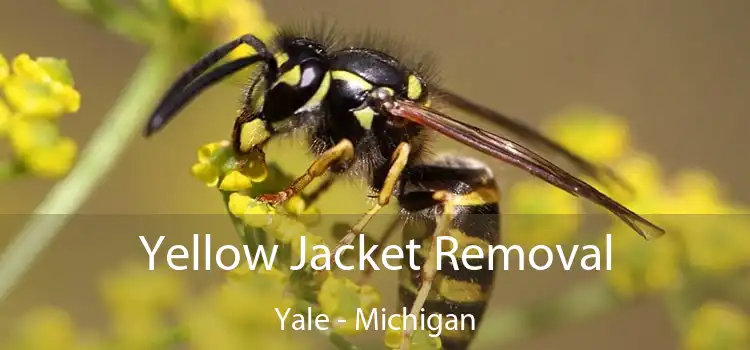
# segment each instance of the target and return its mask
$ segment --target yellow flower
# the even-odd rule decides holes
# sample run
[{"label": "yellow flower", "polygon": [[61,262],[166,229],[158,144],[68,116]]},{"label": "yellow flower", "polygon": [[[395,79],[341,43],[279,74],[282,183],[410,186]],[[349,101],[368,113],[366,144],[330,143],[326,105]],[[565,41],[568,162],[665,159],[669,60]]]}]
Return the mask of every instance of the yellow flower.
[{"label": "yellow flower", "polygon": [[5,58],[1,53],[0,56],[0,85],[2,85],[7,77],[9,76],[10,72],[9,64]]},{"label": "yellow flower", "polygon": [[130,349],[152,349],[160,345],[163,341],[163,337],[167,330],[167,326],[165,321],[162,316],[154,314],[142,314],[133,313],[127,314],[115,315],[111,321],[115,340],[121,348]]},{"label": "yellow flower", "polygon": [[[321,307],[323,313],[328,315],[337,332],[344,334],[354,334],[358,332],[355,321],[357,310],[361,309],[366,312],[380,305],[381,300],[379,295],[373,287],[365,285],[359,286],[350,280],[334,276],[330,276],[322,285],[318,297],[318,301]],[[338,319],[346,319],[348,322],[337,322]]]},{"label": "yellow flower", "polygon": [[257,272],[260,276],[262,276],[267,279],[273,281],[273,283],[280,285],[286,285],[289,279],[289,275],[288,272],[282,271],[275,268],[269,269],[262,269]]},{"label": "yellow flower", "polygon": [[0,136],[5,136],[8,130],[13,119],[13,113],[5,102],[4,100],[0,99]]},{"label": "yellow flower", "polygon": [[[279,237],[291,240],[292,252],[297,256],[301,256],[302,253],[301,238],[304,234],[305,240],[305,251],[304,251],[306,263],[310,263],[313,257],[322,251],[313,248],[318,245],[325,245],[325,241],[323,237],[305,231],[301,232],[298,232],[304,228],[303,224],[295,225],[291,225],[295,221],[291,220],[287,220],[289,225],[279,225],[277,229],[273,230],[274,237]],[[323,263],[317,259],[316,259],[317,264]]]},{"label": "yellow flower", "polygon": [[739,309],[722,302],[712,301],[704,304],[694,313],[690,322],[685,341],[687,350],[725,350],[746,349],[750,347],[750,318]]},{"label": "yellow flower", "polygon": [[295,218],[306,225],[313,225],[319,222],[320,216],[319,210],[315,207],[308,207],[307,204],[303,198],[299,196],[295,196],[283,203],[284,209]]},{"label": "yellow flower", "polygon": [[250,206],[247,208],[241,218],[245,224],[251,227],[262,228],[269,226],[273,223],[273,216],[276,212],[274,208],[268,206],[262,203],[256,202],[251,202]]},{"label": "yellow flower", "polygon": [[[308,233],[304,223],[288,217],[278,217],[274,219],[273,225],[268,228],[275,239],[284,244],[292,243],[293,252],[298,253],[300,248],[299,246],[300,238],[304,235],[307,240],[308,253],[311,253],[311,244],[324,244],[324,240],[321,237]],[[312,257],[308,254],[307,257]]]},{"label": "yellow flower", "polygon": [[65,61],[51,58],[40,58],[33,60],[26,54],[21,54],[13,60],[13,74],[4,82],[4,92],[9,103],[20,113],[31,116],[50,118],[56,118],[63,114],[77,112],[80,107],[80,95],[73,87],[73,81]]},{"label": "yellow flower", "polygon": [[[253,0],[210,0],[206,1],[194,0],[169,0],[169,4],[172,9],[188,21],[206,25],[219,25],[217,40],[222,43],[248,33],[255,35],[267,44],[276,32],[276,28],[266,17],[265,11],[259,1]],[[254,53],[252,49],[246,45],[242,45],[229,54],[229,58],[237,58],[249,55]]]},{"label": "yellow flower", "polygon": [[228,272],[227,275],[228,280],[233,281],[239,281],[244,279],[247,278],[251,271],[250,269],[242,267],[238,267]]},{"label": "yellow flower", "polygon": [[119,268],[103,279],[101,286],[103,296],[110,313],[112,327],[116,341],[126,348],[141,349],[152,348],[163,340],[164,333],[168,330],[164,312],[173,310],[184,299],[182,281],[177,278],[173,272],[165,267],[150,272],[145,266],[131,265],[126,265]]},{"label": "yellow flower", "polygon": [[[245,190],[251,187],[252,183],[263,182],[267,176],[267,170],[262,154],[251,154],[245,157],[241,163],[233,157],[231,145],[227,140],[220,142],[211,142],[200,147],[197,152],[198,161],[191,166],[191,174],[209,187],[215,187],[218,185],[220,189],[226,191],[236,191]],[[223,177],[222,183],[218,184],[218,179]]]},{"label": "yellow flower", "polygon": [[170,7],[186,19],[190,21],[206,23],[215,20],[225,13],[226,8],[226,4],[225,0],[169,0]]},{"label": "yellow flower", "polygon": [[663,203],[664,193],[664,185],[662,179],[663,175],[656,159],[649,155],[641,153],[636,152],[614,164],[613,171],[623,176],[635,192],[635,196],[630,195],[618,186],[613,186],[601,189],[602,191],[611,195],[636,212],[656,213],[660,213],[659,206]]},{"label": "yellow flower", "polygon": [[251,227],[262,228],[266,227],[273,223],[271,216],[276,213],[275,209],[255,200],[246,195],[238,193],[233,193],[229,195],[228,207],[229,211],[235,216],[243,220],[245,224]]},{"label": "yellow flower", "polygon": [[22,53],[15,57],[12,63],[14,74],[34,80],[51,83],[57,83],[72,86],[74,82],[70,71],[67,65],[67,61],[59,59],[46,57],[40,57],[34,60],[26,53]]},{"label": "yellow flower", "polygon": [[[254,35],[267,44],[270,44],[271,39],[277,31],[276,27],[267,19],[265,11],[259,1],[255,0],[226,0],[227,6],[225,16],[222,22],[223,28],[221,34],[223,42],[228,38],[233,39],[242,35],[249,33]],[[246,56],[254,53],[252,49],[246,45],[242,45],[230,53],[230,58],[237,58]]]},{"label": "yellow flower", "polygon": [[688,170],[680,173],[671,183],[670,190],[671,200],[668,213],[673,214],[726,214],[730,211],[721,196],[718,183],[714,176],[705,172],[696,170]]},{"label": "yellow flower", "polygon": [[293,196],[283,203],[284,208],[290,213],[295,215],[300,214],[304,212],[306,208],[306,204],[304,200],[299,196]]},{"label": "yellow flower", "polygon": [[256,274],[260,275],[265,279],[269,279],[273,281],[274,285],[284,285],[288,282],[289,276],[288,272],[279,270],[275,268],[265,269],[265,268],[254,271],[247,268],[240,267],[232,270],[228,272],[228,281],[239,281],[248,280],[255,278]]},{"label": "yellow flower", "polygon": [[504,226],[509,243],[524,246],[532,246],[542,244],[563,244],[569,239],[579,226],[579,220],[580,206],[579,199],[557,188],[538,180],[530,180],[516,183],[508,192],[506,212]]},{"label": "yellow flower", "polygon": [[230,146],[228,142],[211,142],[200,147],[197,151],[198,162],[194,163],[191,167],[191,174],[209,187],[216,187],[218,184],[218,180],[222,173],[222,168],[227,160],[227,151]]},{"label": "yellow flower", "polygon": [[[684,230],[678,233],[683,237],[688,264],[692,267],[704,272],[723,273],[750,266],[750,237],[748,233],[750,229],[750,219],[744,215],[682,215],[683,225]],[[691,223],[694,228],[687,228]]]},{"label": "yellow flower", "polygon": [[12,72],[5,58],[0,55],[0,80],[5,98],[0,100],[0,136],[7,136],[13,151],[14,162],[20,165],[19,171],[45,178],[57,178],[68,173],[76,159],[77,145],[72,139],[60,136],[58,128],[52,121],[63,114],[75,112],[80,108],[80,95],[73,87],[73,80],[65,60],[43,57],[35,59],[24,53],[15,57],[12,63]]},{"label": "yellow flower", "polygon": [[[433,350],[442,349],[442,343],[440,337],[431,337],[428,331],[421,329],[413,331],[410,348],[412,350]],[[387,348],[392,349],[400,349],[404,339],[402,326],[404,323],[402,316],[395,316],[392,322],[393,327],[389,326],[385,333],[385,337],[384,341]]]},{"label": "yellow flower", "polygon": [[221,142],[212,142],[199,147],[197,154],[198,162],[202,163],[207,162],[212,162],[213,157],[214,157],[218,154],[220,150],[230,147],[230,143],[227,141],[223,141]]},{"label": "yellow flower", "polygon": [[610,231],[612,244],[611,251],[611,270],[606,271],[605,278],[618,293],[626,297],[631,297],[641,293],[659,292],[679,288],[682,280],[682,273],[680,269],[680,262],[681,254],[678,243],[674,236],[664,236],[658,240],[648,241],[637,235],[627,228],[619,225]]},{"label": "yellow flower", "polygon": [[232,193],[229,197],[228,206],[229,212],[238,217],[241,217],[250,206],[253,200],[249,196],[236,193]]},{"label": "yellow flower", "polygon": [[219,170],[215,167],[209,163],[205,162],[200,162],[192,165],[190,171],[193,176],[200,181],[205,183],[209,187],[214,187],[217,185],[219,177]]},{"label": "yellow flower", "polygon": [[622,118],[602,111],[578,108],[566,111],[552,118],[550,123],[546,127],[550,135],[567,147],[575,151],[588,160],[599,163],[609,163],[623,155],[627,150],[630,139],[628,125]]},{"label": "yellow flower", "polygon": [[673,215],[669,216],[670,224],[676,227],[677,233],[683,238],[688,264],[693,268],[706,272],[718,273],[729,272],[748,266],[750,262],[750,236],[746,233],[750,232],[750,219],[745,215],[741,215],[739,211],[727,204],[721,196],[721,192],[716,179],[712,175],[699,171],[688,171],[680,174],[675,181],[671,192],[670,204]]},{"label": "yellow flower", "polygon": [[19,349],[36,350],[71,350],[75,348],[77,343],[75,327],[70,317],[66,312],[52,308],[41,308],[34,311],[24,317],[20,325],[20,332],[19,337],[22,345]]},{"label": "yellow flower", "polygon": [[77,152],[77,146],[72,139],[60,136],[57,127],[49,121],[41,119],[34,120],[26,118],[11,121],[9,136],[12,148],[17,155],[24,163],[27,170],[36,175],[47,178],[59,177],[67,173],[73,165]]},{"label": "yellow flower", "polygon": [[165,267],[159,268],[158,265],[154,271],[149,271],[146,267],[137,265],[127,265],[120,268],[110,275],[106,276],[102,283],[102,290],[106,304],[115,315],[139,314],[152,314],[175,307],[184,298],[182,281],[173,273]]},{"label": "yellow flower", "polygon": [[247,176],[238,171],[234,170],[226,174],[222,180],[221,184],[219,186],[220,189],[226,191],[238,191],[245,190],[251,187],[251,179]]},{"label": "yellow flower", "polygon": [[216,304],[223,318],[237,324],[265,328],[277,328],[279,320],[275,310],[277,308],[284,310],[293,306],[294,300],[286,295],[287,276],[280,271],[273,269],[268,271],[262,270],[252,271],[243,278],[225,283],[220,290]]},{"label": "yellow flower", "polygon": [[55,178],[60,177],[68,173],[72,167],[76,158],[77,150],[77,145],[71,138],[63,137],[53,146],[40,148],[28,155],[24,161],[28,170],[32,173],[40,177],[47,178]]},{"label": "yellow flower", "polygon": [[702,171],[691,170],[680,172],[675,179],[670,181],[670,186],[661,191],[662,197],[657,202],[658,208],[652,211],[664,214],[657,217],[673,234],[682,238],[688,265],[705,272],[724,272],[745,266],[750,260],[750,238],[746,233],[750,227],[750,223],[745,215],[736,215],[736,210],[727,204],[722,197],[719,186],[715,177]]},{"label": "yellow flower", "polygon": [[702,171],[692,170],[679,172],[673,179],[663,180],[656,161],[649,157],[641,154],[623,159],[614,170],[629,177],[636,192],[634,197],[622,203],[667,230],[667,235],[659,239],[646,242],[631,232],[623,223],[616,221],[611,231],[620,233],[613,235],[613,270],[607,273],[608,280],[622,293],[628,295],[640,292],[660,291],[672,287],[678,287],[681,280],[680,266],[686,266],[704,273],[726,273],[750,264],[750,239],[745,232],[750,232],[750,222],[745,215],[739,215],[741,210],[728,205],[722,197],[718,183],[712,175]]},{"label": "yellow flower", "polygon": [[59,131],[55,125],[49,121],[24,118],[14,121],[10,126],[10,130],[9,141],[15,153],[23,157],[33,152],[40,147],[48,147],[54,145],[60,137]]},{"label": "yellow flower", "polygon": [[278,316],[275,309],[278,308],[282,313],[293,306],[294,300],[287,296],[286,290],[288,274],[277,269],[252,271],[244,269],[244,271],[232,272],[228,281],[220,288],[214,289],[195,303],[191,303],[186,314],[186,324],[189,334],[189,347],[193,349],[206,350],[219,349],[238,350],[247,348],[248,344],[261,349],[307,349],[303,344],[298,344],[294,337],[288,337],[288,332],[281,331]]}]

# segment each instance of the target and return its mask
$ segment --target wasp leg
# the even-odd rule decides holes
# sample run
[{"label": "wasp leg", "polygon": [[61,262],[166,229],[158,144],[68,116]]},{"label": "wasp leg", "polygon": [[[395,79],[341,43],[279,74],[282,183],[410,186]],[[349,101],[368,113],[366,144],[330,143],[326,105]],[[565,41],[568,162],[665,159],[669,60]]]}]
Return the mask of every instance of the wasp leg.
[{"label": "wasp leg", "polygon": [[328,191],[331,187],[341,176],[337,174],[333,174],[329,173],[320,185],[313,190],[308,194],[302,194],[303,198],[305,202],[308,207],[313,205],[318,199]]},{"label": "wasp leg", "polygon": [[[450,201],[451,195],[446,192],[441,191],[434,194],[433,198],[443,203],[443,212],[438,219],[435,231],[433,235],[425,262],[422,266],[421,273],[421,283],[410,311],[410,315],[417,316],[420,312],[425,303],[430,292],[437,273],[437,241],[439,237],[446,236],[450,228],[450,224],[454,216],[454,204]],[[407,322],[406,327],[403,331],[403,337],[401,350],[408,350],[411,343],[411,337],[414,331],[414,323]]]},{"label": "wasp leg", "polygon": [[274,205],[285,201],[291,197],[302,192],[313,180],[323,175],[335,164],[339,162],[348,161],[352,159],[354,155],[354,150],[353,145],[349,140],[345,139],[326,151],[318,157],[313,162],[307,170],[305,174],[298,178],[287,188],[277,193],[260,195],[258,200]]},{"label": "wasp leg", "polygon": [[[377,242],[377,246],[373,254],[375,256],[379,258],[384,246],[385,242],[387,242],[397,230],[402,222],[399,217],[398,219],[393,220]],[[359,285],[366,284],[374,271],[372,265],[367,265],[367,267],[360,277],[359,281]]]},{"label": "wasp leg", "polygon": [[347,233],[339,242],[336,247],[332,252],[336,252],[342,246],[351,244],[357,236],[364,228],[374,215],[375,215],[385,206],[389,203],[393,195],[398,180],[407,164],[411,150],[409,143],[401,143],[394,152],[390,167],[384,181],[382,188],[379,192],[376,204],[371,207],[367,212]]}]

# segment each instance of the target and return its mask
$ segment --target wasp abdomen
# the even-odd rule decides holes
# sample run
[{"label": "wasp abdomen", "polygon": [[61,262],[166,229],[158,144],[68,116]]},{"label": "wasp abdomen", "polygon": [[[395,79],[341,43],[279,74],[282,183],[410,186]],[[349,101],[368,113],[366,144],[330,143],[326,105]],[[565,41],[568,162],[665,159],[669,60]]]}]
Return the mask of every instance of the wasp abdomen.
[{"label": "wasp abdomen", "polygon": [[[441,315],[440,335],[444,349],[465,349],[471,341],[485,313],[495,278],[494,271],[489,269],[490,245],[497,245],[500,240],[500,223],[499,192],[491,172],[479,162],[464,157],[444,157],[429,164],[416,166],[403,176],[399,201],[403,209],[413,216],[404,229],[404,244],[414,238],[423,247],[415,258],[415,264],[421,266],[427,262],[427,255],[431,244],[436,244],[435,234],[438,222],[443,215],[449,214],[453,217],[441,243],[443,253],[454,250],[453,257],[442,257],[433,285],[421,312],[426,315],[436,313]],[[420,270],[402,269],[399,293],[400,301],[407,309],[412,307],[423,279]],[[434,194],[442,192],[449,194],[448,200],[438,200]],[[463,247],[471,245],[476,249],[464,251]],[[478,257],[477,249],[482,249],[482,257]]]}]

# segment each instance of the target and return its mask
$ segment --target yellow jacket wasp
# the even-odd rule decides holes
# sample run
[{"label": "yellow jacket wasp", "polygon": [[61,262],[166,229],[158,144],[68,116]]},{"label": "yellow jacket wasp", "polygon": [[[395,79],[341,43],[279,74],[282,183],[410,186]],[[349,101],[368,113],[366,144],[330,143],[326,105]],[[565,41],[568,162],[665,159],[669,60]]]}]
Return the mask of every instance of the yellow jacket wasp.
[{"label": "yellow jacket wasp", "polygon": [[[608,170],[590,163],[525,125],[428,82],[427,74],[405,64],[382,50],[370,48],[366,45],[337,47],[323,38],[291,31],[280,31],[271,48],[252,35],[244,35],[213,50],[188,69],[175,81],[153,113],[145,129],[146,137],[163,128],[185,105],[207,88],[231,74],[256,63],[262,63],[261,71],[252,81],[244,96],[244,103],[235,122],[232,135],[233,149],[239,155],[260,151],[269,139],[294,132],[304,132],[308,138],[310,151],[317,157],[307,171],[282,192],[262,195],[259,200],[277,204],[304,190],[314,179],[329,172],[366,178],[378,201],[338,244],[350,244],[371,218],[395,196],[404,214],[419,217],[428,223],[429,232],[423,232],[421,238],[432,239],[442,235],[452,235],[497,244],[500,237],[499,193],[491,171],[481,162],[463,156],[449,155],[430,158],[424,150],[427,132],[434,131],[523,170],[573,195],[585,198],[607,209],[645,238],[659,237],[663,230],[531,150],[511,140],[459,121],[430,106],[437,101],[495,122],[520,138],[565,157],[584,173],[594,179],[617,178]],[[479,322],[486,308],[487,297],[494,281],[494,273],[485,270],[435,271],[434,245],[422,257],[423,269],[404,275],[399,292],[401,301],[412,313],[473,314]],[[468,331],[441,334],[444,349],[466,349],[475,333]],[[211,67],[240,45],[247,45],[255,49],[255,54],[224,63],[209,71]],[[412,331],[406,330],[403,336],[408,340]]]}]

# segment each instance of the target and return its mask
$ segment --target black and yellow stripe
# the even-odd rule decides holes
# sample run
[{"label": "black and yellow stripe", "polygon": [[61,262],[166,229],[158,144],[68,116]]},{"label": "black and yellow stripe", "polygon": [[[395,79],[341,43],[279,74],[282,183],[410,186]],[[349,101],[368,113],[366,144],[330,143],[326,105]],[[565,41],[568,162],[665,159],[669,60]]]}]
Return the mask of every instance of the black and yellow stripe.
[{"label": "black and yellow stripe", "polygon": [[[489,270],[489,245],[498,245],[500,238],[500,210],[498,202],[499,192],[490,172],[484,168],[459,168],[460,165],[477,164],[457,162],[463,158],[454,158],[451,165],[439,164],[422,166],[406,175],[404,189],[400,200],[402,207],[422,217],[407,221],[404,230],[404,244],[413,239],[421,243],[421,249],[416,253],[415,264],[421,266],[427,263],[427,256],[441,215],[452,214],[451,226],[445,235],[455,238],[459,245],[456,255],[459,267],[455,269],[450,258],[444,257],[423,308],[425,316],[436,312],[442,315],[444,321],[449,314],[461,320],[463,315],[471,315],[478,327],[485,312],[495,279],[494,272]],[[422,282],[421,270],[402,269],[400,279],[399,296],[402,307],[412,308]],[[468,329],[463,330],[453,330],[443,329],[441,336],[444,349],[467,349],[477,329]],[[466,259],[474,266],[484,266],[478,270],[470,270],[463,267],[461,252],[466,245],[475,245],[484,249],[485,259]],[[450,200],[438,201],[428,204],[427,195],[441,192],[448,193]]]}]

